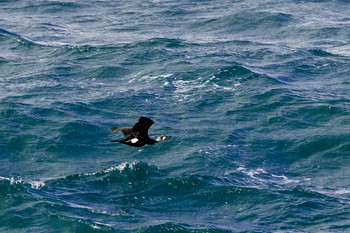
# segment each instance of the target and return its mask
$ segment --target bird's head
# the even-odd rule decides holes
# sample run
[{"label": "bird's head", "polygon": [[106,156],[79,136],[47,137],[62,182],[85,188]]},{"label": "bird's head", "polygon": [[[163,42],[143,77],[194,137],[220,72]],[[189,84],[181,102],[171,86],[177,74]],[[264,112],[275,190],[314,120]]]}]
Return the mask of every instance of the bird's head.
[{"label": "bird's head", "polygon": [[168,138],[173,137],[171,136],[166,136],[162,135],[164,136],[159,136],[155,138],[155,141],[160,142],[158,141],[162,141]]}]

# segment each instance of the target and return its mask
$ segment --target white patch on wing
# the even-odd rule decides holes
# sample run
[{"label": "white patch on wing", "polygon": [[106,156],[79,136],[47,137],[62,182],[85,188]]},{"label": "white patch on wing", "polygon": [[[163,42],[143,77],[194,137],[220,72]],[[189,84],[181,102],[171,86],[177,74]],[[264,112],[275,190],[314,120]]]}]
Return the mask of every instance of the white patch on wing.
[{"label": "white patch on wing", "polygon": [[134,138],[130,140],[133,144],[134,143],[138,142],[138,138]]}]

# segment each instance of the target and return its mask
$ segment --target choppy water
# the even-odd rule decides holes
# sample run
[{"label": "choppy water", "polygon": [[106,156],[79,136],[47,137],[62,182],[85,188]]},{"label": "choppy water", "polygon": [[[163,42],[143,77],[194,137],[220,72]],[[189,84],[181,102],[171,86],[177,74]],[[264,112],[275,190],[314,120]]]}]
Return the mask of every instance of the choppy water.
[{"label": "choppy water", "polygon": [[[251,232],[346,232],[350,230],[350,93],[350,4],[347,0],[317,1],[273,1],[265,0],[243,1],[135,1],[14,1],[0,1],[0,232],[7,232]],[[111,139],[123,138],[121,134],[109,132],[111,126],[132,126],[141,115],[152,118],[156,123],[150,130],[151,135],[173,135],[170,139],[152,146],[136,148],[110,143]]]}]

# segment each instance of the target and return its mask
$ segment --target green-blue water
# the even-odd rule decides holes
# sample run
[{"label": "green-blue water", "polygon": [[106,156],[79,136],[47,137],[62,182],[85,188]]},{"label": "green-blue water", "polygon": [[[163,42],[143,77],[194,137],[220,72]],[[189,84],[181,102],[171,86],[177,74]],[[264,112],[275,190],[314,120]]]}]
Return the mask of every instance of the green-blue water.
[{"label": "green-blue water", "polygon": [[[349,232],[350,225],[350,3],[344,0],[318,1],[223,0],[203,1],[146,0],[118,1],[18,1],[0,1],[0,232],[253,232]],[[109,142],[124,137],[121,133],[109,132],[112,126],[132,126],[142,115],[155,121],[149,132],[151,136],[168,135],[174,136],[155,145],[135,148]]]}]

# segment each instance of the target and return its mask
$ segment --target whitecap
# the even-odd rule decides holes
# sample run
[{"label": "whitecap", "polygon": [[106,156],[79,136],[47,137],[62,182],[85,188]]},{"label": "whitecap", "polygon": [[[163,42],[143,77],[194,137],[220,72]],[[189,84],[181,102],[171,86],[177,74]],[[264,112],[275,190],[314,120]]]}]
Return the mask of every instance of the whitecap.
[{"label": "whitecap", "polygon": [[0,176],[0,180],[6,181],[10,181],[10,178]]},{"label": "whitecap", "polygon": [[31,185],[31,188],[36,189],[40,189],[45,186],[45,184],[44,180],[35,180],[27,182]]},{"label": "whitecap", "polygon": [[132,161],[134,162],[123,162],[120,164],[106,168],[101,171],[91,172],[84,173],[83,176],[92,176],[101,173],[108,173],[113,171],[118,170],[121,172],[123,171],[127,168],[133,169],[136,164],[140,162],[137,161]]},{"label": "whitecap", "polygon": [[50,179],[35,180],[31,180],[27,181],[20,177],[14,178],[16,177],[11,177],[9,178],[0,176],[0,180],[4,180],[10,182],[11,185],[18,184],[30,185],[32,189],[39,189],[45,186],[45,181]]},{"label": "whitecap", "polygon": [[[242,173],[247,176],[251,177],[254,180],[256,180],[262,183],[286,184],[293,183],[299,183],[300,181],[295,179],[291,179],[289,178],[285,175],[279,175],[273,174],[268,172],[262,168],[252,169],[248,169],[244,167],[241,166],[236,169],[236,172],[238,172]],[[230,172],[225,172],[225,175],[229,175],[232,171]]]}]

